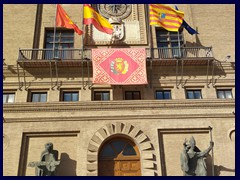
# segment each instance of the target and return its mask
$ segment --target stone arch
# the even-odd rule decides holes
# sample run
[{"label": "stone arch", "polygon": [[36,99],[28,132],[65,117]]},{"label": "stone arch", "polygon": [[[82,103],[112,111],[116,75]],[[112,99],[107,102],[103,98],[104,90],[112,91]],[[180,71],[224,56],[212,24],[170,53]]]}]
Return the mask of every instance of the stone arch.
[{"label": "stone arch", "polygon": [[125,123],[117,122],[115,123],[110,123],[106,125],[101,128],[94,134],[89,143],[87,153],[87,175],[90,176],[97,176],[98,174],[98,152],[100,147],[103,142],[111,136],[115,135],[120,134],[127,136],[129,136],[136,144],[137,145],[140,152],[141,170],[142,177],[143,176],[153,176],[155,175],[157,170],[157,166],[155,152],[154,148],[149,138],[148,137],[143,131],[136,127],[128,123]]}]

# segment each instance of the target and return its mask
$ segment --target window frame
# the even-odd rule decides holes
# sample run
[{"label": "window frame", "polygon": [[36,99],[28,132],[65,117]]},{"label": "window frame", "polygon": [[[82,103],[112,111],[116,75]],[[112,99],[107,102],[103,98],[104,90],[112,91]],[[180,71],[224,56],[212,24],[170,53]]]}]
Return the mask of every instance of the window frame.
[{"label": "window frame", "polygon": [[[73,49],[74,47],[75,37],[74,30],[72,29],[57,28],[56,33],[57,35],[59,32],[59,38],[58,35],[55,39],[55,45],[54,58],[52,52],[54,41],[54,36],[50,34],[54,34],[54,29],[50,28],[46,28],[45,30],[44,41],[44,47],[46,50],[43,54],[43,59],[73,59],[74,54],[75,53],[71,51],[67,51],[67,49]],[[70,40],[65,42],[65,41],[62,40],[65,38],[73,38]],[[69,33],[69,35],[66,35],[65,37],[64,33]],[[65,47],[68,43],[70,47]],[[64,50],[65,48],[65,52]]]},{"label": "window frame", "polygon": [[[111,97],[110,98],[111,95],[110,90],[94,90],[92,96],[92,100],[95,101],[110,101]],[[95,97],[96,93],[101,93],[101,99],[102,100],[96,100]],[[108,93],[108,100],[104,100],[103,98],[103,94],[102,93]]]},{"label": "window frame", "polygon": [[[155,99],[158,100],[171,100],[172,98],[172,91],[170,90],[156,90],[155,93]],[[164,98],[162,99],[158,99],[157,96],[157,92],[162,92]],[[165,92],[169,92],[170,96],[170,98],[165,98]]]},{"label": "window frame", "polygon": [[[233,99],[233,96],[232,89],[216,89],[217,100],[218,99]],[[223,91],[224,98],[220,98],[218,93],[219,91]],[[232,98],[226,98],[226,91],[230,91],[231,97]]]},{"label": "window frame", "polygon": [[[47,102],[47,92],[31,92],[31,100],[30,98],[31,102]],[[36,95],[34,94],[39,95],[38,97],[38,101],[33,101],[33,95]],[[46,101],[41,101],[41,98],[44,93],[46,96]]]},{"label": "window frame", "polygon": [[[139,90],[125,90],[124,93],[124,100],[142,100],[141,91]],[[141,99],[133,99],[134,95],[132,94],[135,93],[138,92],[139,94],[139,98]],[[127,95],[126,97],[126,93],[128,93],[131,92],[131,95],[132,99],[126,99]]]},{"label": "window frame", "polygon": [[[79,90],[62,90],[60,94],[60,101],[65,102],[78,102],[80,99],[80,94]],[[70,93],[71,95],[71,101],[65,101],[64,98],[64,94],[66,93]],[[73,93],[77,93],[78,95],[78,100],[76,101],[72,101],[73,97],[72,99],[72,95]]]},{"label": "window frame", "polygon": [[[6,96],[6,100],[7,101],[3,102],[3,104],[14,103],[15,103],[15,101],[16,93],[14,92],[3,92],[3,101],[4,99],[4,95],[8,95]],[[9,95],[14,95],[13,100],[13,102],[9,102]]]},{"label": "window frame", "polygon": [[[186,89],[185,91],[186,99],[203,99],[202,94],[202,90],[200,89]],[[193,93],[194,98],[188,98],[188,92],[190,91],[194,92]],[[195,92],[198,91],[200,92],[200,98],[196,98],[195,95],[194,91]]]},{"label": "window frame", "polygon": [[[183,55],[183,51],[181,48],[179,54],[178,39],[178,33],[165,30],[164,28],[158,27],[155,29],[156,37],[156,45],[159,51],[159,56],[164,59],[182,57]],[[184,28],[180,27],[179,34],[180,44],[180,48],[184,46],[185,42],[184,40],[183,29]]]}]

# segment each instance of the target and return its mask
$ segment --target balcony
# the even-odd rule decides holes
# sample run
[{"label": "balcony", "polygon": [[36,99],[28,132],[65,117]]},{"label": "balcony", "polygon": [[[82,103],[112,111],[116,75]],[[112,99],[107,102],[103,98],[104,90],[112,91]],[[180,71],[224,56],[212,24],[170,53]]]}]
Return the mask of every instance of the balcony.
[{"label": "balcony", "polygon": [[58,62],[58,67],[65,66],[80,66],[83,62],[88,60],[89,62],[89,56],[91,51],[90,49],[86,49],[84,50],[84,54],[82,54],[82,49],[72,49],[68,48],[70,49],[58,49],[53,51],[53,49],[20,49],[19,51],[18,60],[17,60],[21,67],[49,67],[49,64],[56,62]]},{"label": "balcony", "polygon": [[171,48],[156,48],[148,49],[147,52],[147,56],[149,60],[155,61],[155,64],[166,65],[175,65],[177,61],[175,61],[180,59],[183,61],[184,65],[205,65],[207,64],[209,60],[213,60],[214,59],[213,52],[211,47],[185,47],[177,48],[179,47],[175,47]]},{"label": "balcony", "polygon": [[[73,67],[81,67],[82,82],[84,85],[84,75],[88,78],[88,83],[91,76],[90,71],[92,67],[91,62],[92,59],[91,54],[91,49],[57,49],[53,51],[53,49],[20,49],[17,62],[17,68],[19,64],[23,68],[24,83],[26,87],[25,70],[28,70],[34,72],[33,68],[39,67],[42,68],[49,68],[49,72],[51,79],[51,87],[53,87],[53,78],[55,75],[58,85],[58,80],[59,72],[58,68]],[[149,81],[150,85],[152,84],[153,74],[153,66],[175,66],[176,72],[176,85],[177,87],[182,84],[184,71],[184,66],[189,66],[202,65],[206,66],[206,75],[207,77],[206,82],[208,86],[210,80],[208,79],[210,66],[212,66],[211,70],[212,78],[213,80],[214,70],[214,58],[213,53],[211,47],[175,47],[173,48],[146,48],[146,63],[148,67],[149,74]],[[179,66],[181,66],[181,70],[182,71],[178,72]],[[179,81],[178,77],[179,75],[181,79]],[[19,88],[20,86],[20,79],[19,81]]]},{"label": "balcony", "polygon": [[[82,49],[58,49],[54,51],[51,49],[19,49],[18,63],[22,66],[27,67],[45,66],[49,66],[49,63],[58,61],[58,66],[79,66],[83,62],[91,60],[91,49],[84,49],[83,54],[82,53]],[[184,64],[188,65],[197,64],[206,64],[206,60],[213,59],[213,53],[211,47],[181,47],[180,50],[177,46],[173,48],[158,48],[146,49],[147,62],[149,60],[156,61],[162,65],[175,65],[177,59],[184,60]]]}]

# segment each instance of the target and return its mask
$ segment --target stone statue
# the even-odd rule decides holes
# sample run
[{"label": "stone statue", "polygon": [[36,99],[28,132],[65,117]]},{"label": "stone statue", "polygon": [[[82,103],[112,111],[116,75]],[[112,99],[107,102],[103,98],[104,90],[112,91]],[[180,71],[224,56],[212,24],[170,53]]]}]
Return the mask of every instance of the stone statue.
[{"label": "stone statue", "polygon": [[60,163],[60,161],[57,161],[58,157],[58,152],[55,150],[53,150],[53,144],[51,143],[46,143],[45,145],[45,149],[41,154],[40,162],[31,162],[27,165],[30,167],[35,167],[35,175],[38,176],[54,176],[54,175],[56,168]]},{"label": "stone statue", "polygon": [[183,144],[183,150],[181,154],[181,167],[184,176],[207,176],[207,169],[206,165],[205,158],[212,149],[214,144],[211,140],[210,145],[206,150],[202,151],[201,151],[196,147],[196,143],[194,137],[191,137],[188,143],[186,139],[185,138],[185,142]]}]

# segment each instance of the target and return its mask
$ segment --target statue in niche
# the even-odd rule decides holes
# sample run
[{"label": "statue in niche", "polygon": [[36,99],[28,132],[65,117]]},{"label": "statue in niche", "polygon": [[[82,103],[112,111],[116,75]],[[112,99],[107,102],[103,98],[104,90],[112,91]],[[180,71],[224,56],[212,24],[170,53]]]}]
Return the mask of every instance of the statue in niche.
[{"label": "statue in niche", "polygon": [[191,137],[189,141],[187,142],[186,138],[185,141],[183,144],[183,150],[181,154],[181,167],[184,176],[207,176],[207,168],[205,160],[205,158],[212,149],[214,145],[214,144],[211,140],[210,145],[206,150],[202,151],[200,151],[196,146],[196,142],[194,138],[195,137]]},{"label": "statue in niche", "polygon": [[111,17],[109,19],[110,24],[113,26],[113,33],[111,39],[112,42],[117,41],[119,41],[123,39],[124,37],[124,24],[121,18]]},{"label": "statue in niche", "polygon": [[53,150],[53,143],[49,143],[51,142],[45,144],[45,149],[41,154],[40,162],[31,162],[27,165],[30,167],[35,167],[35,175],[38,176],[54,176],[55,174],[56,168],[60,163],[60,161],[57,161],[58,157],[58,152],[55,150]]}]

